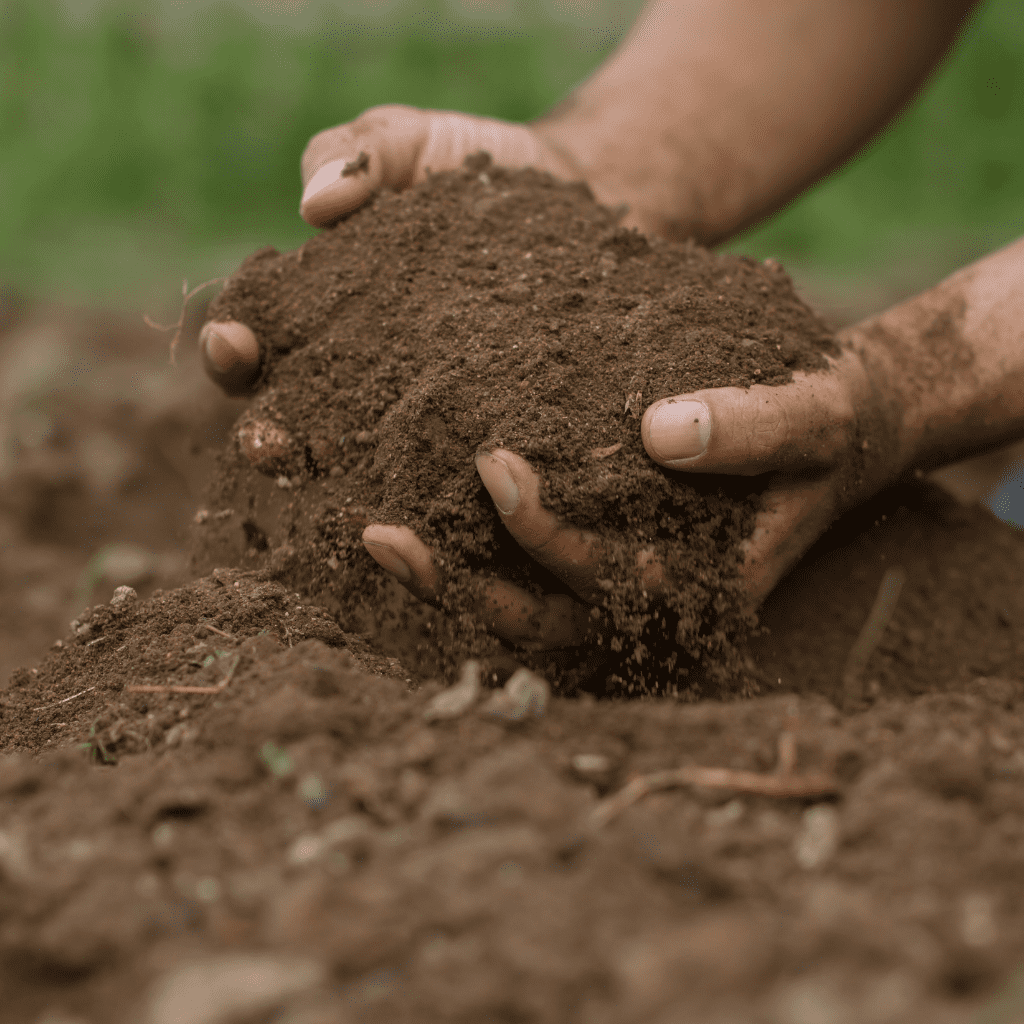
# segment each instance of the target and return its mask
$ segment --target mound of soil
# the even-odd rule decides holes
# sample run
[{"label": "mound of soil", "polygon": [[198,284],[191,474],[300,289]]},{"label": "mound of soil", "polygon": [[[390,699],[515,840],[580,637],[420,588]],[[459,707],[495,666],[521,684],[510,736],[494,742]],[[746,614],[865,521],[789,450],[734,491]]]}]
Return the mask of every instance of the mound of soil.
[{"label": "mound of soil", "polygon": [[[543,714],[513,722],[490,715],[487,693],[452,720],[424,716],[442,686],[377,653],[287,580],[295,574],[281,545],[258,572],[224,567],[186,586],[88,608],[36,666],[16,672],[0,695],[0,983],[10,1024],[351,1024],[504,1021],[567,1024],[755,1024],[936,1024],[1017,1020],[1023,1011],[1024,913],[1019,869],[1024,827],[1024,544],[1020,533],[924,484],[891,491],[838,522],[764,605],[766,633],[748,646],[752,673],[771,695],[725,703],[551,697]],[[645,795],[595,828],[595,811],[648,773],[688,766],[774,777],[784,751],[796,779],[831,776],[835,794],[803,798],[693,785]],[[898,563],[907,577],[896,611],[867,664],[862,704],[842,702],[841,669],[888,567]],[[151,491],[148,544],[164,541],[167,485]],[[197,530],[242,532],[237,510],[209,508]],[[11,607],[40,582],[8,574]],[[35,607],[25,601],[23,618],[0,621],[0,641],[16,634]],[[146,438],[123,435],[144,460]],[[71,515],[61,521],[72,539],[82,524]],[[19,519],[12,551],[28,544]]]},{"label": "mound of soil", "polygon": [[[442,684],[411,680],[266,571],[223,570],[179,589],[93,607],[35,669],[16,673],[0,704],[4,755],[0,760],[0,979],[11,1024],[181,1024],[514,1021],[591,1024],[748,1020],[772,1024],[827,1021],[902,1024],[1014,1019],[1024,1004],[1009,974],[1024,954],[1024,905],[1020,897],[1020,845],[1024,832],[1024,689],[1019,670],[1024,596],[1002,577],[1024,572],[1020,535],[979,512],[960,515],[926,491],[890,495],[874,527],[850,521],[789,580],[782,604],[765,612],[778,627],[758,665],[803,690],[726,703],[552,697],[543,713],[512,722],[489,715],[486,695],[450,720],[425,715]],[[894,554],[907,564],[913,601],[870,661],[869,705],[845,714],[824,696],[829,681],[813,671],[841,659],[872,600],[878,572]],[[640,776],[684,765],[739,772],[734,788],[684,787],[646,794],[608,818],[596,813]],[[832,777],[834,796],[785,797],[746,792],[747,778],[774,778],[788,736],[791,778]],[[995,586],[950,587],[974,573]],[[836,584],[861,568],[848,594]]]},{"label": "mound of soil", "polygon": [[[685,478],[657,467],[644,453],[638,417],[656,399],[708,387],[785,383],[793,370],[819,368],[834,342],[777,264],[713,254],[695,245],[653,241],[626,230],[580,186],[563,185],[540,172],[498,169],[482,154],[406,193],[385,195],[290,254],[267,249],[249,257],[208,310],[211,318],[243,321],[256,332],[265,358],[259,392],[236,428],[237,445],[210,500],[226,518],[203,524],[199,569],[249,558],[264,565],[278,548],[287,550],[292,582],[341,609],[341,621],[357,624],[381,574],[360,543],[361,528],[369,521],[409,525],[431,546],[446,575],[439,646],[450,664],[493,648],[476,617],[480,579],[493,572],[537,590],[563,589],[523,556],[504,529],[476,474],[475,454],[501,446],[529,459],[544,479],[543,502],[573,524],[596,532],[604,541],[602,577],[610,582],[589,652],[574,659],[629,687],[695,691],[702,679],[742,686],[735,646],[752,624],[737,608],[737,544],[750,530],[758,499],[749,481]],[[654,548],[675,584],[663,601],[649,601],[634,571],[639,552]],[[538,666],[565,683],[572,674],[545,660]]]}]

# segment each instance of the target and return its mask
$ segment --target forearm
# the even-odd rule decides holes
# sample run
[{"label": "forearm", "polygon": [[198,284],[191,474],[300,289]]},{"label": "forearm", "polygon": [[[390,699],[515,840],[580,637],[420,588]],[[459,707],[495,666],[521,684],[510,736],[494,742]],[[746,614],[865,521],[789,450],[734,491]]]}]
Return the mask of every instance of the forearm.
[{"label": "forearm", "polygon": [[888,461],[895,475],[916,470],[927,470],[974,455],[1024,437],[1024,243],[1024,238],[956,273],[928,291],[846,331],[843,340],[859,353],[873,380],[883,382],[884,399],[878,403],[892,423],[897,442]]},{"label": "forearm", "polygon": [[891,119],[944,55],[973,2],[964,0],[651,0],[618,51],[558,108],[534,126],[542,138],[565,155],[604,203],[630,205],[630,222],[651,233],[715,243],[765,217],[844,160]]}]

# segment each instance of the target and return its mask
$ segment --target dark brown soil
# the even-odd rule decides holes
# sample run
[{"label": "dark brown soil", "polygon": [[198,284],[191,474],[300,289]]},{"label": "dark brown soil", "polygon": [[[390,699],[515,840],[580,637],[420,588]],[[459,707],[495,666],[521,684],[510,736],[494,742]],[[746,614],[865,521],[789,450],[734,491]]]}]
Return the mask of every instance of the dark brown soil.
[{"label": "dark brown soil", "polygon": [[[638,417],[656,399],[707,387],[786,383],[793,369],[819,368],[833,343],[826,327],[797,296],[781,267],[674,243],[651,241],[618,227],[583,187],[562,185],[542,173],[497,169],[482,155],[403,194],[387,194],[290,254],[266,249],[247,260],[211,307],[209,316],[248,323],[265,351],[263,383],[238,428],[238,446],[211,501],[235,512],[222,533],[234,533],[235,558],[244,539],[258,566],[287,544],[292,582],[335,601],[343,619],[351,620],[379,572],[360,542],[367,520],[410,525],[433,548],[448,577],[436,639],[450,667],[466,656],[494,649],[472,616],[479,603],[478,581],[493,572],[539,590],[558,586],[519,551],[501,524],[472,464],[477,452],[503,446],[526,457],[542,475],[544,503],[575,525],[597,532],[605,542],[603,577],[611,583],[589,650],[575,653],[572,673],[548,660],[534,663],[562,683],[579,682],[581,663],[603,684],[696,693],[708,677],[734,691],[749,684],[734,653],[752,623],[737,611],[736,544],[750,531],[758,495],[750,481],[695,479],[664,471],[645,456]],[[639,551],[653,547],[676,583],[664,600],[648,600],[634,568]],[[224,561],[223,537],[208,529],[204,567]]]},{"label": "dark brown soil", "polygon": [[[0,333],[0,427],[11,458],[0,465],[0,655],[27,666],[0,683],[0,984],[3,1024],[479,1024],[1011,1024],[1024,1019],[1024,587],[1024,535],[925,483],[890,492],[839,522],[770,597],[760,617],[769,630],[743,648],[761,695],[727,702],[552,696],[543,715],[514,722],[489,715],[487,693],[456,719],[427,722],[423,712],[444,683],[371,645],[360,624],[335,617],[337,599],[301,591],[281,534],[261,559],[248,558],[236,508],[200,502],[199,487],[241,406],[218,398],[190,360],[171,375],[163,339],[106,317],[67,312]],[[832,777],[834,796],[795,799],[689,786],[648,794],[598,828],[592,811],[639,775],[689,764],[773,775],[787,734],[796,740],[795,778]],[[844,699],[841,670],[887,569],[897,564],[908,577],[894,615],[867,664],[863,701]],[[204,529],[239,555],[184,585],[158,559],[181,552],[186,528],[201,504]],[[19,365],[38,366],[46,344],[39,324],[56,333],[52,377],[17,386]],[[152,556],[143,568],[97,553],[128,539]],[[267,488],[287,505],[307,492],[300,466],[298,488]],[[121,583],[136,585],[140,599],[107,603]],[[61,429],[32,431],[38,409]],[[131,688],[219,686],[214,693]],[[500,683],[509,667],[496,663],[487,683]],[[77,366],[74,387],[58,385]]]},{"label": "dark brown soil", "polygon": [[[765,612],[773,635],[757,656],[761,674],[783,677],[776,695],[726,703],[553,697],[545,715],[515,724],[494,720],[483,700],[455,720],[427,723],[423,712],[442,684],[413,678],[265,572],[228,570],[146,600],[94,607],[36,669],[16,672],[0,706],[7,758],[0,758],[0,958],[8,1020],[176,1024],[529,1021],[562,1024],[736,1021],[775,1024],[1018,1020],[1024,1002],[1011,973],[1024,955],[1024,736],[1021,674],[1024,548],[1018,533],[925,487],[880,501],[877,526],[847,519],[775,594]],[[833,773],[838,796],[824,803],[687,787],[649,795],[600,828],[590,823],[595,806],[640,774],[689,764],[772,773],[782,733],[796,736],[796,776]],[[828,697],[885,565],[895,557],[909,568],[908,599],[869,664],[868,702],[844,713]],[[217,694],[132,691],[128,686],[218,685]]]}]

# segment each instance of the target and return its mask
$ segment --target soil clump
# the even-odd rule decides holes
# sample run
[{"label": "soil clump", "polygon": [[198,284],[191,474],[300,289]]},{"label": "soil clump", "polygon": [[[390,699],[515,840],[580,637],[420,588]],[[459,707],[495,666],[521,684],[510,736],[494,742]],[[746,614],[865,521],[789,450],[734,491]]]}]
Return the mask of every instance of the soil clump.
[{"label": "soil clump", "polygon": [[[451,668],[467,655],[496,651],[477,616],[482,578],[495,573],[539,592],[566,589],[525,558],[502,525],[473,468],[477,452],[503,447],[526,457],[541,475],[545,506],[601,538],[603,591],[588,644],[571,662],[516,652],[568,688],[595,677],[611,688],[700,693],[701,685],[736,690],[750,685],[736,653],[753,620],[738,610],[737,549],[758,508],[757,481],[683,477],[655,466],[641,446],[638,418],[657,399],[710,387],[786,383],[794,369],[821,369],[834,344],[827,328],[798,297],[778,264],[710,253],[696,245],[649,240],[617,226],[615,214],[597,205],[584,186],[566,185],[533,170],[507,172],[481,155],[406,192],[388,193],[291,253],[263,250],[246,260],[208,310],[210,318],[239,320],[254,329],[265,357],[258,393],[237,426],[235,447],[227,453],[209,504],[234,515],[199,528],[197,570],[238,562],[255,567],[285,559],[292,583],[331,605],[353,629],[367,616],[367,597],[379,613],[381,572],[363,548],[359,535],[368,521],[409,525],[432,548],[446,580],[429,642]],[[653,549],[673,580],[664,599],[649,599],[635,569],[639,555]]]}]

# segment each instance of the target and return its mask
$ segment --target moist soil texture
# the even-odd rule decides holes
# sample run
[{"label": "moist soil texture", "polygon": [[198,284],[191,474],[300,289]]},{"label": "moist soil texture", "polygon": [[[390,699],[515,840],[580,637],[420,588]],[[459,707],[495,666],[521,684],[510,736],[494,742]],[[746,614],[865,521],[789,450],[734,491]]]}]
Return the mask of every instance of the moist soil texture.
[{"label": "moist soil texture", "polygon": [[[201,376],[193,348],[170,370],[163,340],[112,315],[72,310],[10,310],[0,300],[0,537],[0,653],[7,670],[0,684],[0,986],[5,1024],[353,1024],[491,1021],[522,1024],[1007,1024],[1024,1016],[1024,536],[977,506],[965,506],[927,480],[890,491],[837,522],[763,605],[759,635],[733,639],[756,696],[713,699],[561,688],[515,674],[520,652],[484,651],[481,663],[432,666],[416,643],[435,643],[442,627],[397,620],[385,645],[365,611],[346,619],[339,595],[297,561],[310,532],[283,533],[268,509],[298,508],[322,481],[303,461],[257,491],[237,451],[241,402],[224,400]],[[854,692],[843,671],[891,569],[906,579],[891,616],[876,622]],[[210,478],[260,498],[253,507],[204,497]],[[201,538],[200,573],[187,577],[188,530]],[[606,261],[611,281],[651,255]],[[378,480],[374,510],[402,521]]]},{"label": "moist soil texture", "polygon": [[[519,653],[558,684],[691,693],[749,686],[735,647],[748,634],[753,619],[740,612],[736,576],[738,542],[750,532],[758,501],[755,481],[688,477],[662,469],[645,455],[639,418],[652,401],[709,387],[786,383],[794,369],[819,369],[834,345],[828,328],[801,300],[779,264],[716,254],[694,245],[654,241],[617,226],[614,214],[596,204],[585,187],[561,184],[543,173],[498,169],[482,154],[401,194],[388,193],[291,253],[263,250],[246,261],[210,307],[211,318],[238,320],[253,328],[264,354],[262,378],[209,501],[228,516],[201,529],[202,569],[248,554],[254,568],[286,551],[290,579],[353,620],[371,595],[376,616],[388,605],[377,596],[381,572],[360,543],[367,521],[409,525],[432,549],[445,577],[427,644],[451,668],[468,655],[494,653],[495,643],[481,628],[484,580],[493,573],[540,593],[564,588],[525,557],[505,530],[474,468],[477,453],[504,447],[528,459],[542,477],[542,501],[569,523],[597,535],[600,566],[589,640],[570,660]],[[672,581],[663,597],[650,598],[635,566],[652,550]]]}]

